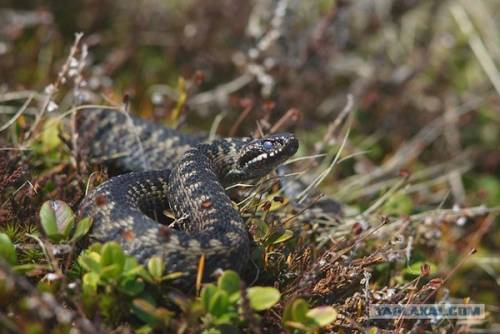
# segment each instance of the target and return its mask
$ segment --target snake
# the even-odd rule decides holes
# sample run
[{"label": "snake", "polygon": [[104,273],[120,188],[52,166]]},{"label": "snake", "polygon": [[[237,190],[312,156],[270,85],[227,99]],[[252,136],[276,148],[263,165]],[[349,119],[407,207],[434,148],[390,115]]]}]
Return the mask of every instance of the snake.
[{"label": "snake", "polygon": [[[80,217],[90,217],[93,222],[90,239],[102,243],[114,241],[120,245],[125,253],[136,258],[139,263],[146,264],[152,257],[159,257],[163,262],[166,273],[181,273],[188,282],[194,282],[200,265],[200,258],[204,260],[203,272],[209,276],[218,269],[242,271],[250,257],[250,238],[244,220],[226,192],[227,187],[243,182],[261,179],[297,152],[299,144],[297,138],[291,133],[270,134],[261,138],[239,137],[228,137],[211,139],[204,135],[185,133],[129,114],[121,110],[110,108],[91,108],[79,110],[76,120],[77,143],[84,158],[92,162],[99,162],[118,173],[89,192],[80,204],[79,213]],[[168,208],[174,213],[175,220],[167,225],[159,219]]]}]

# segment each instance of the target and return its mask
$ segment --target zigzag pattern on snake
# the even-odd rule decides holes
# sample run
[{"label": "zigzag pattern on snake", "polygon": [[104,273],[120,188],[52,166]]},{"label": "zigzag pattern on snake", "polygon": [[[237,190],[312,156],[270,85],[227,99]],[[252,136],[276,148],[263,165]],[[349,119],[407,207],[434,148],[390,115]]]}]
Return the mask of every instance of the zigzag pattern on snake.
[{"label": "zigzag pattern on snake", "polygon": [[[196,272],[199,259],[203,254],[205,258],[205,271],[208,275],[218,268],[240,271],[247,262],[249,255],[249,239],[244,222],[225,191],[225,187],[244,181],[257,179],[267,174],[295,153],[298,148],[298,142],[294,135],[289,133],[275,134],[260,139],[242,138],[224,138],[208,141],[202,136],[184,134],[141,119],[132,117],[113,108],[80,110],[77,116],[77,132],[80,137],[80,145],[88,158],[104,162],[115,169],[133,172],[110,178],[87,195],[80,206],[80,216],[90,216],[93,220],[91,239],[101,242],[117,241],[126,252],[145,264],[153,256],[160,256],[165,262],[167,272],[183,272],[191,282]],[[177,218],[174,229],[163,225],[153,219],[170,207]]]}]

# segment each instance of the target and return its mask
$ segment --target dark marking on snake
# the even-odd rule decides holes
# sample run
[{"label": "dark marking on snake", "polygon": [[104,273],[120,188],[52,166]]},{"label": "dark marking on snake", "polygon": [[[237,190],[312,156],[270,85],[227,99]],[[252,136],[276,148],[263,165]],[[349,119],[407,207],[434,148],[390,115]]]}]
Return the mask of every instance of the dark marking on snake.
[{"label": "dark marking on snake", "polygon": [[[241,271],[249,258],[250,244],[244,221],[225,192],[225,187],[244,181],[260,179],[294,154],[298,148],[298,142],[295,136],[289,133],[273,134],[260,139],[242,138],[220,138],[210,141],[203,136],[185,134],[126,114],[114,108],[94,109],[89,108],[78,111],[76,125],[79,146],[86,157],[127,173],[110,178],[88,194],[81,204],[79,213],[81,217],[88,216],[94,220],[90,238],[98,242],[117,241],[128,254],[136,258],[144,265],[153,256],[159,256],[164,260],[167,272],[183,272],[187,281],[194,282],[199,258],[205,256],[205,275],[210,274],[219,268]],[[164,226],[153,219],[169,208],[177,218],[172,227]]]}]

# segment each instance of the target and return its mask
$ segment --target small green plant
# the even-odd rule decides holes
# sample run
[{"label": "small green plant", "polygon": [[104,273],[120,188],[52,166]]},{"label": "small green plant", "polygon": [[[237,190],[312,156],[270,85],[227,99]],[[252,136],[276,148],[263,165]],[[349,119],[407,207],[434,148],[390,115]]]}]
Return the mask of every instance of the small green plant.
[{"label": "small green plant", "polygon": [[285,326],[294,329],[294,332],[317,333],[319,329],[326,326],[336,320],[337,316],[337,313],[335,309],[329,306],[322,306],[311,309],[307,302],[303,299],[298,298],[294,300],[285,307],[283,318],[283,322]]},{"label": "small green plant", "polygon": [[153,273],[147,272],[145,268],[139,264],[135,258],[125,254],[119,244],[115,242],[108,242],[104,244],[94,243],[77,258],[78,265],[83,269],[82,286],[83,294],[87,312],[91,313],[97,310],[108,323],[117,323],[122,319],[132,314],[145,323],[143,330],[147,332],[159,326],[168,324],[171,312],[163,308],[157,308],[155,299],[146,289],[146,281],[151,283],[163,280],[163,271],[156,267],[161,264],[156,261],[151,261]]},{"label": "small green plant", "polygon": [[142,278],[145,275],[143,267],[139,265],[137,261],[134,257],[126,255],[117,242],[109,242],[103,245],[98,243],[93,244],[78,257],[78,263],[86,273],[83,276],[83,289],[84,293],[95,294],[100,286],[109,292],[114,288],[123,293],[129,296],[137,296],[144,290],[144,282]]},{"label": "small green plant", "polygon": [[91,227],[92,223],[90,218],[85,218],[79,221],[75,229],[75,215],[69,205],[63,201],[57,200],[53,201],[49,200],[43,204],[40,210],[40,221],[44,232],[50,241],[54,243],[69,242],[76,242],[86,234],[87,234]]},{"label": "small green plant", "polygon": [[269,224],[266,219],[268,215],[274,211],[277,211],[281,209],[286,205],[286,201],[276,194],[270,194],[261,205],[260,200],[257,204],[259,213],[262,217],[251,222],[255,225],[255,230],[254,239],[265,248],[285,242],[293,238],[294,234],[291,230],[283,228],[283,224]]},{"label": "small green plant", "polygon": [[171,320],[175,313],[161,306],[157,306],[155,301],[151,298],[137,298],[133,300],[132,307],[132,312],[141,320],[146,323],[146,324],[137,329],[136,332],[141,333],[148,333],[152,331],[156,328],[164,328],[169,325]]},{"label": "small green plant", "polygon": [[218,326],[225,325],[237,325],[243,317],[242,315],[245,301],[247,301],[250,308],[254,311],[262,311],[270,308],[276,304],[280,298],[280,294],[277,289],[270,287],[252,287],[244,289],[237,273],[228,269],[218,279],[217,284],[206,284],[201,291],[199,301],[205,314],[202,320],[207,330],[211,328],[215,330]]},{"label": "small green plant", "polygon": [[[87,300],[100,305],[100,312],[104,311],[111,316],[115,307],[109,300],[119,303],[123,306],[128,305],[127,310],[133,314],[145,324],[137,330],[146,332],[169,325],[174,313],[159,304],[157,298],[150,293],[151,289],[155,289],[163,282],[178,277],[178,273],[164,275],[165,269],[164,261],[158,257],[152,257],[145,268],[138,264],[134,257],[126,255],[117,242],[109,242],[103,245],[98,243],[92,245],[78,257],[78,263],[84,272],[82,280],[82,288]],[[228,326],[236,329],[246,319],[244,313],[249,311],[261,311],[271,308],[280,300],[280,294],[277,289],[270,287],[256,287],[244,288],[237,273],[229,270],[224,272],[218,279],[217,284],[207,284],[201,289],[200,297],[188,302],[189,307],[185,311],[202,316],[203,328],[216,330],[221,326]]]},{"label": "small green plant", "polygon": [[104,317],[113,322],[120,313],[125,316],[130,313],[146,324],[136,330],[140,332],[149,332],[157,328],[165,328],[169,323],[174,313],[161,306],[157,306],[156,293],[152,294],[147,288],[147,282],[151,291],[157,289],[165,281],[179,277],[179,273],[164,274],[165,270],[164,261],[159,257],[153,257],[148,261],[147,270],[133,257],[125,254],[119,244],[115,242],[108,242],[104,244],[94,243],[78,257],[78,263],[84,272],[82,280],[82,289],[88,306],[98,302],[100,312],[104,312]]},{"label": "small green plant", "polygon": [[255,219],[256,229],[256,233],[254,237],[256,241],[260,242],[265,248],[285,242],[293,238],[294,235],[292,230],[287,229],[283,229],[282,227],[278,227],[271,225],[260,219]]}]

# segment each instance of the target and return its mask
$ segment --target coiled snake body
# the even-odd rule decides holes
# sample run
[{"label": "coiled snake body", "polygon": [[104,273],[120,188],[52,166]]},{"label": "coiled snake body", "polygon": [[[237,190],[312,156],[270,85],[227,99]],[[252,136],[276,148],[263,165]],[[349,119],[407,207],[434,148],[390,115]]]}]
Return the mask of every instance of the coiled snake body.
[{"label": "coiled snake body", "polygon": [[[77,129],[85,156],[99,160],[104,160],[115,169],[133,172],[110,178],[86,196],[80,207],[80,216],[90,216],[93,220],[91,238],[100,242],[117,241],[127,253],[137,258],[140,263],[146,263],[153,256],[159,256],[165,261],[167,272],[182,272],[193,279],[200,256],[205,256],[205,273],[211,273],[217,268],[241,270],[249,258],[249,239],[243,220],[224,190],[225,186],[264,176],[295,153],[298,147],[298,140],[291,134],[286,133],[267,136],[261,139],[239,138],[223,138],[208,142],[203,137],[183,134],[137,118],[133,118],[122,112],[110,109],[87,109],[79,111],[77,119]],[[177,218],[174,229],[159,223],[152,218],[159,216],[169,206]]]}]

